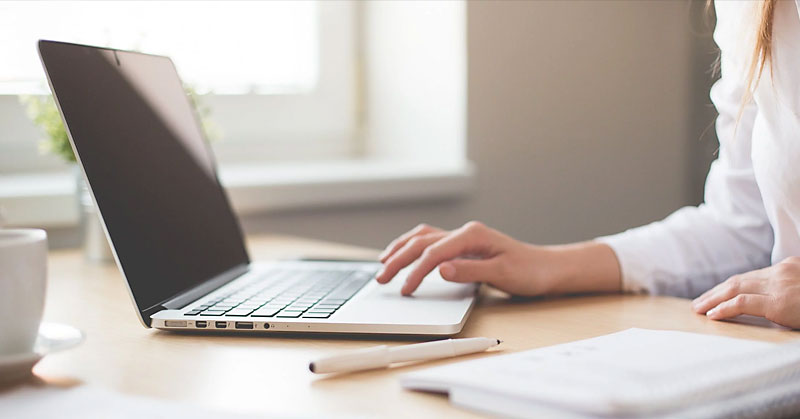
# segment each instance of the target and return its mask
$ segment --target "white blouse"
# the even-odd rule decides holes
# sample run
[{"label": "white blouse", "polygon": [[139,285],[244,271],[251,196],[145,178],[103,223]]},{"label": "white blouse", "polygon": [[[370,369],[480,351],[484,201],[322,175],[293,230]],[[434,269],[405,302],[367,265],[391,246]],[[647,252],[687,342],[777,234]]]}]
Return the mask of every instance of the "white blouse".
[{"label": "white blouse", "polygon": [[705,186],[705,203],[697,207],[682,208],[663,220],[618,234],[596,239],[613,247],[620,262],[624,291],[695,297],[732,275],[771,265],[791,256],[800,256],[800,0],[777,2],[773,26],[773,53],[771,63],[766,66],[751,103],[746,106],[736,127],[744,90],[749,62],[753,49],[752,38],[756,16],[753,2],[716,1],[717,21],[714,38],[721,51],[721,79],[714,84],[710,96],[719,114],[716,125],[720,146],[718,158],[712,164]]}]

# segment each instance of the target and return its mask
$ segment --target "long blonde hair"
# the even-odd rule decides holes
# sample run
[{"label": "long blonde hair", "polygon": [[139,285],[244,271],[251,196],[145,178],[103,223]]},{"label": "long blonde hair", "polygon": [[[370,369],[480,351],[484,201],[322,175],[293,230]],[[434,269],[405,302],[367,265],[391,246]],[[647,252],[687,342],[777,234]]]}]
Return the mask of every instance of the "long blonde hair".
[{"label": "long blonde hair", "polygon": [[761,78],[765,65],[772,60],[773,42],[773,27],[775,7],[778,0],[761,0],[761,4],[757,11],[757,30],[755,34],[754,45],[747,76],[746,89],[743,99],[743,106],[752,100],[754,92]]}]

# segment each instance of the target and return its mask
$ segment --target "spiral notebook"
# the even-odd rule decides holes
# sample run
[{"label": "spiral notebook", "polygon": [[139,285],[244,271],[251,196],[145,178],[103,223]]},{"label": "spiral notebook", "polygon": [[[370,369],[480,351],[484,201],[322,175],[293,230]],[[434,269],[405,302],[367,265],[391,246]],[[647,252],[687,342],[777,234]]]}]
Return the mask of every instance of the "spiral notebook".
[{"label": "spiral notebook", "polygon": [[614,334],[507,355],[498,355],[415,372],[402,376],[401,383],[407,389],[448,393],[454,405],[489,413],[515,417],[545,416],[550,417],[687,417],[710,418],[739,416],[782,417],[800,412],[800,341],[779,345],[753,341],[675,331],[629,329]]}]

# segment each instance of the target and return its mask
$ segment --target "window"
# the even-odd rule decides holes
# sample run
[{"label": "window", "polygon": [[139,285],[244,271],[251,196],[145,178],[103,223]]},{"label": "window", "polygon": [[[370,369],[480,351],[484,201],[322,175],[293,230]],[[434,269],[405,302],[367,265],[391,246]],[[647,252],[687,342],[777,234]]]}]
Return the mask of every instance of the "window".
[{"label": "window", "polygon": [[318,22],[317,3],[312,1],[228,2],[187,1],[173,2],[134,1],[130,2],[104,2],[86,1],[78,2],[47,1],[43,2],[14,2],[0,3],[0,39],[15,40],[0,44],[0,54],[6,63],[0,68],[0,93],[47,93],[39,60],[33,52],[33,47],[39,38],[143,51],[170,56],[175,62],[184,81],[203,91],[210,90],[218,94],[275,93],[294,94],[312,91],[317,81],[318,63]]},{"label": "window", "polygon": [[42,136],[29,120],[16,94],[42,91],[43,74],[35,49],[35,40],[40,37],[169,55],[174,59],[182,78],[201,91],[214,92],[202,98],[222,136],[212,144],[220,167],[221,178],[239,214],[290,208],[441,198],[468,192],[473,172],[466,158],[466,2],[458,0],[400,1],[312,0],[248,2],[221,1],[63,2],[0,2],[0,128],[0,207],[4,207],[11,225],[75,226],[74,176],[58,158],[38,153],[35,140]]},{"label": "window", "polygon": [[49,39],[134,50],[170,56],[175,62],[182,79],[200,93],[211,93],[202,97],[221,138],[212,144],[221,164],[245,162],[347,157],[356,150],[355,43],[354,3],[347,1],[269,1],[265,2],[233,1],[63,1],[29,2],[0,2],[0,56],[4,57],[4,65],[0,67],[0,120],[5,132],[0,138],[0,173],[61,169],[63,165],[55,157],[39,155],[35,141],[42,135],[29,121],[16,95],[49,93],[35,48],[36,39]]}]

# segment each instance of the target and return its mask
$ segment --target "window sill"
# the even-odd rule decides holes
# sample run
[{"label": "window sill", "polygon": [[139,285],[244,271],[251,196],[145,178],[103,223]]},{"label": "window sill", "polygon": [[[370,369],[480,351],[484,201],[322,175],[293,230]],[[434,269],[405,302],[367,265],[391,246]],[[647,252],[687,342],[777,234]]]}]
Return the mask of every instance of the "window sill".
[{"label": "window sill", "polygon": [[[466,195],[471,189],[475,170],[469,162],[456,165],[441,165],[388,161],[359,160],[361,161],[320,162],[286,165],[257,166],[253,165],[230,165],[220,167],[220,177],[227,190],[233,206],[240,216],[266,212],[296,209],[398,202],[451,199]],[[0,204],[6,224],[16,226],[67,227],[77,225],[80,216],[75,196],[76,187],[73,174],[68,172],[41,174],[17,174],[0,176]]]}]

